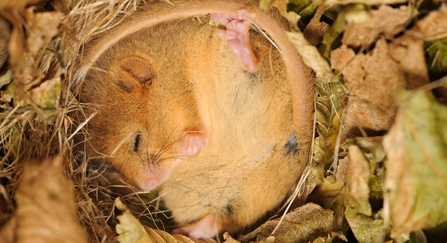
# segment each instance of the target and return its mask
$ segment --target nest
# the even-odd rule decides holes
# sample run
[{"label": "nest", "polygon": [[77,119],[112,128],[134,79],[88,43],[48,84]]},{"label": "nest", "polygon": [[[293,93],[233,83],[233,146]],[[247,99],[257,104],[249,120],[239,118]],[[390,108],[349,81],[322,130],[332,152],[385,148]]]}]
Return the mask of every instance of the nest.
[{"label": "nest", "polygon": [[[123,16],[134,12],[144,1],[127,0],[125,1],[44,1],[22,5],[11,2],[5,3],[2,8],[15,10],[18,14],[5,16],[13,26],[9,39],[9,64],[15,81],[10,85],[15,97],[2,96],[3,112],[1,131],[1,160],[0,164],[3,196],[0,203],[6,206],[1,209],[0,225],[5,225],[8,219],[10,225],[15,225],[10,219],[15,215],[22,215],[16,207],[22,203],[16,202],[17,188],[30,191],[36,188],[51,191],[62,197],[67,190],[69,199],[72,191],[75,213],[67,227],[81,223],[87,234],[81,228],[80,235],[88,237],[88,242],[116,241],[116,234],[113,228],[115,224],[113,214],[114,194],[109,187],[101,186],[105,181],[104,172],[108,169],[100,167],[89,169],[87,158],[74,158],[72,151],[74,147],[73,134],[83,132],[83,124],[75,124],[72,114],[83,109],[70,90],[73,67],[78,62],[83,45],[89,40],[119,23]],[[30,170],[23,168],[28,167],[38,170],[39,166],[45,166],[48,171],[55,170],[55,175],[59,169],[69,180],[65,184],[56,180],[48,183],[61,183],[66,187],[53,191],[47,185],[19,184],[23,175],[32,177]],[[132,187],[119,183],[119,187],[126,188],[130,204],[145,205],[144,200],[132,191]],[[35,202],[50,210],[51,205],[45,195],[39,194],[34,198]],[[21,29],[23,16],[27,24],[26,28]],[[5,23],[5,29],[10,27]],[[54,228],[51,223],[48,228]]]}]

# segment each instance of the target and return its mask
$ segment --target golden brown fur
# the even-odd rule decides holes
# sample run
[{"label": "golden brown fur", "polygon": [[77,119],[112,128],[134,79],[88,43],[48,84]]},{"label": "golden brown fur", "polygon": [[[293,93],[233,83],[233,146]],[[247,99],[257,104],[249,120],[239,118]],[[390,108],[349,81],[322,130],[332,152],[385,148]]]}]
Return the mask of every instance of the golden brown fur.
[{"label": "golden brown fur", "polygon": [[[90,138],[87,146],[89,154],[103,154],[125,177],[144,190],[151,190],[160,185],[160,193],[181,227],[180,231],[196,237],[209,237],[223,230],[234,232],[252,223],[277,206],[294,186],[306,165],[310,149],[313,101],[312,79],[309,72],[275,20],[249,3],[194,1],[181,5],[171,6],[164,3],[156,3],[147,7],[101,38],[87,46],[85,55],[75,76],[79,86],[80,101],[92,105],[86,111],[87,116],[96,113],[87,126]],[[279,51],[261,34],[251,30],[250,37],[255,56],[259,59],[259,72],[249,73],[243,70],[224,40],[217,36],[217,27],[188,17],[217,12],[232,14],[243,8],[255,14],[256,18],[251,20],[262,29],[266,31],[279,47]]]}]

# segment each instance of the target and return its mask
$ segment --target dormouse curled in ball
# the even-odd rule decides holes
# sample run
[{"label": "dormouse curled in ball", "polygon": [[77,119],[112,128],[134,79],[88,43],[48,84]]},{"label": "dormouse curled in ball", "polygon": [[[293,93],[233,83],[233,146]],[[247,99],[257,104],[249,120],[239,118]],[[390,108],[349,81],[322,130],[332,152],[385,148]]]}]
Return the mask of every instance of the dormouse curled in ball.
[{"label": "dormouse curled in ball", "polygon": [[85,141],[88,154],[102,156],[133,184],[145,191],[158,190],[178,225],[177,232],[198,238],[212,237],[223,231],[237,232],[273,210],[287,197],[296,184],[308,160],[313,132],[313,79],[310,71],[286,36],[287,24],[274,10],[265,11],[259,8],[256,1],[210,1],[201,0],[170,3],[154,1],[144,6],[136,13],[126,18],[117,26],[86,44],[80,63],[74,74],[75,90],[81,103],[85,105],[83,120],[92,115],[86,126],[88,137]]}]

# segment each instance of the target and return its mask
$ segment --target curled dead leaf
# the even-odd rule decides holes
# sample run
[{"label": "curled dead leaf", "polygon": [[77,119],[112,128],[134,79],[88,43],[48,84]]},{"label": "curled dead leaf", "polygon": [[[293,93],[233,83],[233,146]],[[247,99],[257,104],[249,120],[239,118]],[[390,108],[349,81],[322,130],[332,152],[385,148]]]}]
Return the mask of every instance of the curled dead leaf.
[{"label": "curled dead leaf", "polygon": [[371,164],[376,163],[373,161],[369,161],[364,155],[360,148],[356,145],[349,145],[349,167],[347,177],[347,188],[345,194],[345,203],[346,207],[345,214],[346,219],[350,227],[358,242],[384,242],[388,234],[389,230],[388,225],[384,223],[384,220],[376,216],[372,209],[370,202],[371,195],[370,194],[371,179],[374,178]]},{"label": "curled dead leaf", "polygon": [[[308,203],[299,207],[285,216],[279,227],[273,236],[274,242],[277,243],[283,243],[296,242],[296,243],[313,241],[319,237],[324,237],[330,234],[334,231],[334,216],[332,210],[327,210],[316,204],[312,203]],[[273,237],[271,234],[279,222],[278,218],[273,220],[269,220],[253,232],[247,235],[241,239],[241,242],[246,242],[255,240],[257,242],[266,242]]]},{"label": "curled dead leaf", "polygon": [[331,57],[331,62],[333,66],[341,71],[350,90],[349,95],[348,102],[345,109],[346,115],[344,123],[348,136],[359,135],[358,128],[360,127],[369,132],[373,133],[388,130],[394,121],[395,112],[397,107],[395,101],[395,94],[400,90],[418,87],[429,82],[428,73],[424,58],[423,44],[421,40],[406,34],[389,43],[383,38],[378,40],[375,47],[370,53],[364,54],[354,54],[353,50],[344,45],[332,52]]},{"label": "curled dead leaf", "polygon": [[230,234],[226,232],[223,234],[223,239],[226,241],[223,243],[240,243],[240,242],[232,238]]},{"label": "curled dead leaf", "polygon": [[302,33],[294,32],[285,32],[291,42],[293,43],[295,47],[298,51],[303,59],[304,63],[315,71],[317,78],[320,78],[329,82],[334,78],[332,71],[328,63],[321,55],[316,47],[311,45],[305,38]]},{"label": "curled dead leaf", "polygon": [[399,97],[399,111],[394,125],[383,141],[387,155],[384,203],[385,217],[392,221],[392,237],[420,229],[433,227],[442,222],[447,220],[447,177],[445,171],[447,171],[447,152],[444,145],[447,141],[447,108],[437,103],[432,96],[422,91],[414,92],[400,92]]},{"label": "curled dead leaf", "polygon": [[336,180],[342,182],[346,182],[347,173],[349,168],[349,158],[350,157],[346,156],[343,159],[339,159],[337,168],[335,176],[336,176]]},{"label": "curled dead leaf", "polygon": [[120,210],[124,212],[120,215],[116,217],[120,223],[116,225],[116,231],[118,235],[118,241],[121,243],[148,242],[146,243],[156,242],[151,239],[148,235],[144,228],[140,223],[130,212],[118,197],[115,201],[115,206]]},{"label": "curled dead leaf", "polygon": [[337,5],[337,4],[341,5],[356,4],[375,5],[386,4],[391,4],[404,3],[408,1],[406,0],[315,0],[314,2],[317,4],[333,5]]},{"label": "curled dead leaf", "polygon": [[[335,241],[333,240],[341,240],[345,242],[348,242],[348,240],[345,235],[341,232],[330,232],[332,233],[324,237],[320,237],[314,240],[312,243],[331,243]],[[334,242],[338,242],[340,241],[336,241]]]},{"label": "curled dead leaf", "polygon": [[29,27],[27,29],[28,33],[26,40],[27,44],[28,54],[35,60],[39,51],[48,44],[49,41],[54,37],[59,34],[58,28],[64,15],[63,13],[54,11],[50,12],[35,12],[35,7],[30,7],[25,10],[25,19]]},{"label": "curled dead leaf", "polygon": [[[353,21],[348,21],[343,34],[342,43],[350,47],[357,47],[368,46],[372,44],[383,34],[387,39],[391,39],[399,33],[402,32],[412,19],[413,8],[411,7],[403,5],[398,8],[393,8],[388,5],[382,5],[376,10],[368,11],[365,19]],[[365,14],[367,12],[360,12]]]},{"label": "curled dead leaf", "polygon": [[41,161],[27,161],[18,186],[15,197],[17,201],[16,222],[15,235],[17,242],[62,242],[60,241],[78,243],[87,242],[86,232],[80,225],[77,217],[73,191],[73,184],[64,176],[63,171],[62,158],[58,156],[54,158]]},{"label": "curled dead leaf", "polygon": [[322,40],[325,33],[329,30],[329,26],[327,23],[323,22],[320,21],[324,13],[326,7],[323,5],[319,5],[321,6],[318,6],[314,15],[309,23],[304,30],[303,33],[306,38],[312,45],[316,46],[320,44]]},{"label": "curled dead leaf", "polygon": [[[309,41],[305,38],[304,34],[300,32],[297,28],[297,23],[300,17],[297,13],[293,12],[287,12],[287,1],[275,1],[274,5],[289,22],[289,24],[292,28],[292,32],[286,32],[286,34],[301,56],[304,63],[315,71],[317,77],[326,80],[328,83],[333,77],[332,72],[327,62],[321,55],[316,47],[309,43]],[[270,1],[262,1],[261,6],[265,5],[266,3],[270,3]],[[324,29],[319,29],[319,31],[326,31],[326,28],[321,27]],[[322,14],[321,10],[319,14]]]},{"label": "curled dead leaf", "polygon": [[34,87],[40,85],[45,75],[43,71],[48,70],[50,64],[48,56],[54,56],[55,54],[47,50],[54,37],[59,34],[59,26],[64,16],[62,12],[54,11],[43,12],[36,6],[43,2],[39,0],[23,0],[15,1],[7,0],[0,3],[0,12],[9,22],[12,26],[12,31],[8,42],[9,68],[11,69],[14,79],[14,90],[15,104],[18,106],[23,106],[30,102],[26,93],[28,91]]},{"label": "curled dead leaf", "polygon": [[54,109],[58,107],[58,102],[60,98],[61,92],[61,79],[58,77],[55,78],[50,80],[49,79],[30,91],[32,100],[38,104],[39,106],[45,109],[50,109],[48,108]]},{"label": "curled dead leaf", "polygon": [[443,5],[436,11],[431,11],[426,17],[418,21],[412,31],[418,32],[423,35],[423,39],[426,41],[440,39],[447,37],[447,6]]},{"label": "curled dead leaf", "polygon": [[119,197],[115,201],[115,207],[123,213],[117,217],[119,224],[116,225],[116,231],[118,235],[118,241],[121,243],[216,243],[216,241],[209,239],[195,239],[186,237],[186,236],[175,234],[172,235],[164,231],[145,227],[136,219],[123,203]]},{"label": "curled dead leaf", "polygon": [[370,204],[369,203],[369,194],[370,190],[368,185],[371,171],[369,162],[364,156],[362,152],[359,147],[355,145],[352,145],[348,147],[349,153],[349,166],[346,183],[348,193],[347,200],[346,204],[348,205],[350,210],[354,209],[356,214],[362,214],[370,217],[372,213]]}]

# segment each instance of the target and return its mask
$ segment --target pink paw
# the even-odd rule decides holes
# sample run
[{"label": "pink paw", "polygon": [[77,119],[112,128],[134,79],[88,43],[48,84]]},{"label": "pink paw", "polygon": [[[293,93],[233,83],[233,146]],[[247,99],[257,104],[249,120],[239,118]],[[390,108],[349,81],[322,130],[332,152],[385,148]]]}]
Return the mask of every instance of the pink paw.
[{"label": "pink paw", "polygon": [[178,150],[182,155],[187,156],[193,156],[199,153],[202,147],[204,147],[206,143],[206,138],[202,132],[189,131],[181,138],[178,144]]},{"label": "pink paw", "polygon": [[171,233],[176,234],[181,234],[198,239],[204,239],[211,238],[215,236],[219,233],[220,229],[220,227],[217,221],[216,216],[215,214],[209,214],[197,222],[193,224],[176,229]]},{"label": "pink paw", "polygon": [[218,35],[221,39],[227,40],[230,50],[234,53],[237,59],[245,70],[252,73],[258,71],[258,61],[254,54],[250,44],[249,37],[249,30],[252,23],[249,19],[255,17],[243,10],[239,10],[237,16],[233,15],[224,14],[218,13],[212,13],[211,15],[214,20],[223,24],[226,28],[226,30],[219,30]]}]

